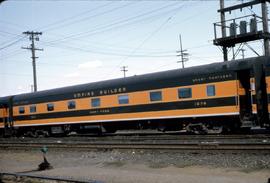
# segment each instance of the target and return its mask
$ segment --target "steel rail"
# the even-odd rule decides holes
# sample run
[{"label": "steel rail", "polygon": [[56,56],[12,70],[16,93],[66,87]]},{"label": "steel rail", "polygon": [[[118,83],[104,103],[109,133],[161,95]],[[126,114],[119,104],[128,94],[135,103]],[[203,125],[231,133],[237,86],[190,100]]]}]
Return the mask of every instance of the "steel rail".
[{"label": "steel rail", "polygon": [[135,149],[158,150],[236,150],[234,151],[241,150],[263,150],[270,151],[270,142],[262,143],[232,143],[210,142],[184,143],[178,142],[180,143],[156,142],[152,143],[146,142],[148,143],[140,142],[116,142],[118,143],[112,142],[99,142],[91,143],[93,142],[83,143],[40,143],[34,142],[36,143],[0,143],[0,149],[17,149],[40,148],[44,146],[50,149]]},{"label": "steel rail", "polygon": [[106,141],[111,140],[109,141],[120,140],[141,140],[139,141],[148,140],[173,140],[171,141],[179,140],[177,141],[186,140],[201,140],[199,141],[208,140],[260,140],[270,140],[270,134],[256,135],[160,135],[151,135],[153,134],[147,135],[139,135],[137,134],[133,135],[129,134],[121,135],[113,135],[99,136],[101,137],[95,136],[88,136],[90,135],[82,136],[77,136],[59,137],[55,137],[43,138],[45,137],[37,138],[32,138],[28,137],[24,138],[0,138],[0,143],[8,141],[8,142],[35,141],[44,141],[42,140],[51,141],[65,140],[74,141],[86,141],[84,140],[91,141]]},{"label": "steel rail", "polygon": [[65,179],[53,177],[43,176],[35,175],[31,175],[19,173],[0,173],[0,181],[3,182],[27,182],[44,183],[53,183],[51,182],[60,183],[103,183],[99,181],[82,181],[70,179]]}]

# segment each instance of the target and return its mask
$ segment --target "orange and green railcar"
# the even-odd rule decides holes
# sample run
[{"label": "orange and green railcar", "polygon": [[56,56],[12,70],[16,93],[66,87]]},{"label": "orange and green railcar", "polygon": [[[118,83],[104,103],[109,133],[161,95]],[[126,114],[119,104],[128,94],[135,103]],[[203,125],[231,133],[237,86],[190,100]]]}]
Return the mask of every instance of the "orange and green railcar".
[{"label": "orange and green railcar", "polygon": [[242,127],[265,126],[269,125],[269,118],[268,109],[264,109],[268,89],[265,84],[268,82],[267,71],[268,56],[250,59],[219,63],[142,75],[67,87],[7,97],[0,99],[0,127],[3,133],[8,129],[19,135],[30,134],[34,135],[43,134],[64,134],[72,132],[82,133],[92,131],[113,132],[119,129],[134,128],[156,128],[162,130],[177,130],[184,129],[195,132],[204,133],[211,129],[222,129],[231,130]]}]

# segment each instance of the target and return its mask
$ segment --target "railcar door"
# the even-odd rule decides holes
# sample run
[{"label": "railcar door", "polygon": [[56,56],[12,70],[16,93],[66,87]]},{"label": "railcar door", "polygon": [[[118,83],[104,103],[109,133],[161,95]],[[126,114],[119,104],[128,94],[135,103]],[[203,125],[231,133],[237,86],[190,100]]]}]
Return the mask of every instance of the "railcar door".
[{"label": "railcar door", "polygon": [[270,65],[268,65],[267,67],[266,65],[265,74],[266,86],[267,98],[267,102],[268,108],[267,106],[268,110],[268,123],[267,125],[270,129],[270,113],[269,115],[270,109]]},{"label": "railcar door", "polygon": [[239,99],[240,113],[241,127],[250,127],[254,126],[254,119],[252,107],[252,92],[250,80],[251,80],[251,75],[250,70],[240,70],[242,71],[238,71],[237,76],[238,76],[239,84],[238,93]]},{"label": "railcar door", "polygon": [[13,126],[14,128],[13,119],[13,97],[11,97],[8,99],[8,103],[4,106],[7,106],[4,108],[5,114],[6,112],[6,117],[4,125],[4,135],[7,136],[11,136],[13,133],[13,129],[14,131]]},{"label": "railcar door", "polygon": [[267,94],[266,84],[265,75],[265,70],[263,65],[259,63],[255,63],[253,67],[255,84],[255,92],[256,94],[254,98],[255,100],[257,111],[257,125],[259,125],[264,128],[265,124],[269,124],[268,113]]},{"label": "railcar door", "polygon": [[3,104],[1,104],[0,107],[0,119],[1,117],[0,122],[0,127],[1,127],[0,131],[0,135],[3,135],[5,125],[7,116],[7,109],[5,105]]},{"label": "railcar door", "polygon": [[3,109],[3,118],[4,126],[6,126],[8,122],[8,107],[6,104]]},{"label": "railcar door", "polygon": [[10,127],[9,120],[8,121],[9,111],[8,104],[4,103],[6,104],[2,104],[0,107],[1,107],[0,110],[1,122],[1,126],[2,130],[1,131],[1,135],[5,135],[8,133],[6,133],[8,128]]},{"label": "railcar door", "polygon": [[8,108],[5,106],[3,106],[2,113],[2,119],[3,117],[2,121],[3,119],[3,124],[5,125],[7,121],[8,112]]}]

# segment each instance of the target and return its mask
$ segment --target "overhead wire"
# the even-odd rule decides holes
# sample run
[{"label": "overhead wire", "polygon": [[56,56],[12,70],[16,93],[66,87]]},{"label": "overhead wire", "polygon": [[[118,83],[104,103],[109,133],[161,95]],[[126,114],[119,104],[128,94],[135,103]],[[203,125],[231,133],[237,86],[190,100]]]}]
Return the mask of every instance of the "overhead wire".
[{"label": "overhead wire", "polygon": [[17,40],[23,36],[22,34],[15,36],[10,39],[7,41],[1,43],[1,45],[4,45],[9,44],[9,43],[14,41]]},{"label": "overhead wire", "polygon": [[[114,47],[112,46],[105,45],[101,44],[100,46],[97,46],[97,43],[89,44],[88,43],[84,44],[80,44],[72,43],[72,46],[69,45],[71,44],[59,43],[51,43],[40,41],[42,46],[46,46],[55,47],[66,49],[70,49],[74,48],[79,50],[77,51],[81,51],[78,49],[81,49],[93,52],[102,53],[115,54],[123,56],[127,54],[122,54],[128,52],[133,49],[135,48],[133,47],[120,47],[116,45]],[[139,54],[146,55],[157,55],[174,54],[175,52],[175,50],[155,49],[138,49],[137,53]]]},{"label": "overhead wire", "polygon": [[[92,49],[82,49],[77,47],[71,46],[59,45],[62,44],[58,42],[56,43],[52,42],[40,41],[43,43],[50,46],[57,47],[61,48],[61,47],[65,49],[75,49],[81,51],[91,52],[99,54],[109,54],[119,56],[128,56],[125,54],[119,53],[115,53],[115,51],[96,51]],[[173,55],[160,55],[160,50],[158,54],[158,55],[151,55],[156,53],[149,53],[151,54],[150,56],[148,51],[148,55],[142,54],[137,55],[133,55],[133,57],[160,57],[175,56]],[[153,12],[164,8],[164,5],[162,8],[155,9],[154,11],[151,11],[152,14]],[[169,12],[168,10],[166,13],[170,12],[171,14],[171,8]],[[149,13],[149,12],[142,14],[145,15]],[[179,7],[176,8],[178,11],[179,9]],[[169,52],[172,53],[174,53],[174,51]],[[169,5],[165,6],[165,7],[169,7],[167,6]],[[58,44],[59,46],[56,45]],[[163,11],[162,13],[164,13]],[[137,15],[136,17],[138,17]],[[167,53],[169,53],[168,51]],[[175,9],[174,10],[176,11]],[[73,44],[74,46],[74,43]]]},{"label": "overhead wire", "polygon": [[[74,17],[69,17],[65,19],[57,21],[57,22],[52,23],[46,26],[51,26],[59,23],[61,22],[59,21],[64,22],[68,20],[72,19],[76,17],[87,13],[94,10],[97,10],[104,7],[111,5],[114,2],[109,2],[111,3],[108,3],[104,5],[97,7],[94,9],[89,10],[73,16]],[[99,14],[95,14],[92,18],[96,16],[111,12],[123,7],[127,6],[126,4],[125,6],[121,6],[116,8],[110,9],[109,11],[105,11]],[[19,25],[18,24],[10,23],[9,22],[0,20],[0,21],[11,25],[16,26],[18,27]],[[9,44],[8,45],[3,47],[2,49],[9,47],[18,42],[16,41]],[[11,35],[15,35],[17,34],[13,34],[9,32],[1,31],[0,32]],[[45,29],[45,31],[47,30],[49,29]],[[129,2],[128,6],[130,4]],[[75,22],[78,23],[78,21]],[[45,27],[44,25],[43,29]]]},{"label": "overhead wire", "polygon": [[22,40],[25,39],[26,36],[22,37],[21,38],[16,40],[16,41],[10,43],[0,48],[0,50],[2,50],[12,46],[16,44]]},{"label": "overhead wire", "polygon": [[[57,47],[61,48],[61,47],[65,49],[74,49],[79,51],[90,52],[98,54],[112,55],[119,56],[129,56],[126,54],[120,53],[114,52],[116,51],[100,51],[100,49],[97,51],[96,51],[92,49],[78,48],[79,47],[61,45],[59,42],[55,44],[56,43],[50,42],[42,42],[50,46]],[[169,55],[168,55],[169,52],[166,53],[168,54],[163,54],[161,56],[160,50],[157,56],[156,54],[158,53],[151,53],[147,52],[147,56],[145,53],[141,54],[132,55],[132,57],[174,57],[174,51],[171,51]],[[179,10],[179,7],[175,8],[178,10]],[[58,43],[58,47],[57,45]],[[104,50],[104,48],[102,49]],[[182,5],[181,6],[182,8]],[[74,46],[74,43],[73,44]]]},{"label": "overhead wire", "polygon": [[[135,18],[135,20],[139,18],[147,15],[152,14],[166,8],[176,5],[178,3],[174,3],[169,5],[168,5],[152,10],[145,13],[140,14],[129,18],[123,19],[122,20],[111,23],[110,23],[107,25],[103,25],[99,27],[86,31],[85,31],[78,33],[69,35],[63,38],[61,38],[56,40],[48,41],[51,42],[49,43],[62,41],[73,38],[78,38],[83,36],[87,36],[99,33],[103,33],[105,29],[107,32],[108,30],[115,29],[115,26],[124,26],[121,24],[126,23],[131,23],[128,21],[134,20]],[[98,32],[99,31],[101,32]]]},{"label": "overhead wire", "polygon": [[2,61],[8,59],[21,54],[25,52],[25,51],[21,49],[18,49],[14,50],[8,53],[3,56],[2,57],[2,53],[0,58],[2,59],[0,60]]},{"label": "overhead wire", "polygon": [[[166,15],[179,10],[179,8],[174,8],[176,9],[171,9],[165,12],[163,12],[156,14],[152,16],[145,17],[145,18],[130,22],[128,22],[122,25],[120,25],[116,27],[110,28],[106,30],[102,30],[98,32],[94,32],[93,34],[87,35],[88,37],[91,36],[95,35],[100,34],[104,35],[104,33],[110,31],[110,36],[106,38],[103,39],[107,41],[109,40],[107,39],[112,39],[110,38],[116,39],[117,36],[123,36],[123,34],[125,34],[133,30],[135,28],[133,27],[129,27],[130,25],[132,26],[136,26],[136,24],[140,23],[140,26],[142,22],[143,23],[147,25],[150,23],[153,24],[153,23],[158,21]],[[137,34],[129,34],[128,42],[139,40],[141,36]],[[115,49],[119,48],[120,41],[111,45],[110,46]],[[78,38],[75,40],[82,40],[84,39]],[[126,49],[129,46],[125,46]],[[122,43],[126,43],[126,39],[125,42]],[[133,38],[131,37],[132,35],[133,37]],[[99,45],[101,44],[99,43],[98,43]],[[101,45],[104,46],[104,45],[105,44]],[[121,28],[120,30],[118,29]],[[143,34],[142,36],[144,36]],[[112,34],[114,35],[111,35]]]},{"label": "overhead wire", "polygon": [[[175,10],[176,11],[180,9],[178,8],[177,8],[173,10]],[[165,13],[171,12],[171,11],[172,10],[168,11]],[[102,48],[103,50],[104,48],[104,44]],[[115,46],[113,46],[113,49],[115,49]],[[171,51],[169,52],[173,52],[175,51]],[[74,44],[74,43],[75,42],[71,43]],[[96,47],[96,42],[95,45]],[[91,47],[93,47],[92,45]],[[164,12],[163,13],[164,15]],[[85,40],[85,39],[84,38],[84,40]],[[62,40],[62,42],[63,42],[63,41]]]},{"label": "overhead wire", "polygon": [[[198,48],[206,46],[209,46],[211,44],[205,44],[207,45],[202,45],[194,47],[190,47],[193,48]],[[149,55],[134,55],[130,57],[138,57],[143,56],[141,57],[146,57]],[[82,50],[79,48],[75,48],[78,49],[81,51],[87,51],[87,52],[91,50],[84,50],[86,49]],[[128,56],[126,55],[122,55],[124,54],[120,55],[122,54],[115,54],[113,55],[122,56]],[[171,56],[173,56],[173,57],[176,55],[163,55],[163,57]],[[152,57],[162,57],[161,55],[157,55],[155,56],[149,56]],[[72,49],[75,47],[71,47],[68,49]],[[100,52],[98,53],[104,54],[104,52]],[[109,53],[107,54],[111,54],[113,53]]]},{"label": "overhead wire", "polygon": [[[165,20],[160,26],[149,34],[138,46],[129,53],[129,55],[124,58],[119,63],[116,67],[117,68],[118,68],[130,57],[141,47],[151,38],[159,31],[172,19],[175,14],[173,15],[172,15]],[[106,76],[106,78],[110,75],[112,74],[110,73],[114,73],[115,68],[112,72],[109,72],[109,75]]]},{"label": "overhead wire", "polygon": [[5,34],[17,36],[19,34],[16,34],[8,32],[1,30],[0,31],[0,32]]},{"label": "overhead wire", "polygon": [[111,2],[94,8],[88,9],[88,10],[71,16],[64,18],[60,20],[58,20],[52,23],[45,25],[41,27],[35,28],[38,30],[42,30],[43,32],[47,32],[47,31],[55,29],[59,27],[63,27],[63,25],[62,24],[74,19],[77,19],[75,18],[80,17],[91,12],[95,10],[97,10],[101,8],[103,8],[113,3],[114,2]]},{"label": "overhead wire", "polygon": [[128,6],[134,3],[129,3],[122,6],[112,8],[108,10],[102,11],[104,12],[97,13],[93,15],[82,18],[75,20],[74,20],[70,22],[66,23],[64,22],[69,21],[72,19],[75,19],[77,17],[90,12],[93,12],[94,9],[95,11],[108,6],[112,4],[114,2],[110,2],[110,3],[103,5],[99,6],[95,8],[79,14],[72,16],[73,17],[63,19],[51,24],[51,25],[47,26],[48,27],[52,26],[52,25],[59,24],[54,27],[45,29],[44,30],[45,25],[43,28],[39,28],[44,32],[46,32],[59,28],[65,28],[63,27],[68,26],[80,23],[84,21],[87,21],[93,18],[107,14],[125,7]]},{"label": "overhead wire", "polygon": [[[162,28],[163,28],[163,26],[171,20],[173,16],[171,16],[165,20],[165,22],[160,25],[155,31],[151,32],[151,33],[137,48],[133,50],[133,52],[127,55],[124,55],[125,56],[128,58],[129,57],[136,57],[140,56],[147,57],[147,56],[151,57],[155,56],[153,57],[159,57],[163,56],[166,57],[171,56],[175,57],[175,55],[149,55],[151,56],[147,55],[136,55],[134,54],[139,47],[140,47],[154,35]],[[79,48],[75,48],[76,49],[82,51],[84,51],[89,52],[89,50]],[[74,47],[66,46],[64,47],[70,49],[74,50],[74,48]],[[110,55],[113,53],[109,53]],[[123,56],[123,54],[121,55],[122,56]],[[102,54],[104,54],[103,52]]]},{"label": "overhead wire", "polygon": [[[107,10],[100,13],[97,13],[88,17],[83,18],[78,20],[72,21],[74,22],[70,22],[67,24],[62,25],[59,27],[63,28],[64,26],[68,26],[73,25],[79,23],[83,21],[89,20],[96,17],[105,15],[106,14],[107,14],[120,9],[128,6],[134,3],[134,2],[130,3],[129,3],[122,6],[112,8],[112,9]],[[59,37],[60,36],[63,38],[59,38],[55,40],[49,42],[56,42],[60,41],[64,39],[66,39],[67,36],[60,35],[56,35]],[[48,31],[52,30],[53,29],[48,29],[46,30],[45,28],[45,32]],[[95,10],[97,10],[96,8]],[[58,28],[57,26],[56,28]],[[44,33],[44,30],[43,31]]]},{"label": "overhead wire", "polygon": [[[115,56],[130,56],[129,54],[119,53],[114,52],[110,52],[94,50],[83,48],[71,46],[63,45],[59,44],[55,44],[49,43],[51,44],[45,43],[44,44],[51,47],[56,47],[62,49],[64,49],[86,52],[94,54],[108,55]],[[148,55],[139,54],[135,55],[132,55],[132,57],[166,57],[175,56],[173,55],[167,55],[169,54],[165,55]]]},{"label": "overhead wire", "polygon": [[[144,57],[148,55],[138,55],[134,54],[130,53],[132,54],[118,54],[118,56],[124,56],[133,57],[137,57],[135,56],[139,57],[143,56]],[[71,46],[72,47],[66,47],[63,49],[76,49],[82,51],[88,52],[92,52],[94,50],[83,49],[79,48],[75,48]],[[133,52],[136,53],[137,53],[141,46],[138,47],[134,49],[137,49]],[[154,56],[161,57],[165,56],[167,57],[168,55],[156,55]],[[108,52],[105,54],[110,54],[110,55],[113,53]],[[103,54],[105,53],[101,52],[99,53]],[[171,56],[176,56],[174,55],[169,55]],[[165,24],[168,22],[163,23]],[[163,27],[161,26],[160,26],[161,28]],[[152,37],[151,35],[150,38]],[[146,38],[146,40],[145,43],[147,40]],[[142,45],[144,44],[143,42]],[[167,21],[169,21],[168,19]],[[98,28],[97,30],[99,30]]]}]

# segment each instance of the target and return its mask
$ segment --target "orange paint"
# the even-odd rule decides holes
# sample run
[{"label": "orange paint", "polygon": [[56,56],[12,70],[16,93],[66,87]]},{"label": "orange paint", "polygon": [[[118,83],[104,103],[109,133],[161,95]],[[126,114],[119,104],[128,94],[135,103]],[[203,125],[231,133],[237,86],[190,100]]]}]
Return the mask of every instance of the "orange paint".
[{"label": "orange paint", "polygon": [[100,115],[92,116],[72,117],[62,118],[48,119],[36,120],[26,121],[22,121],[14,122],[15,126],[17,125],[21,125],[46,124],[62,122],[68,123],[84,121],[93,121],[97,122],[103,120],[123,120],[127,119],[150,118],[148,119],[155,118],[160,118],[164,117],[165,118],[169,116],[176,116],[180,117],[183,116],[190,115],[191,117],[197,115],[204,115],[232,113],[236,113],[239,111],[238,107],[234,106],[225,106],[227,107],[222,107],[202,108],[190,109],[178,110],[162,111],[148,112],[132,113],[118,114]]},{"label": "orange paint", "polygon": [[[153,102],[150,102],[149,91],[162,91],[162,102],[185,101],[192,100],[196,100],[210,98],[214,98],[234,96],[237,94],[237,87],[238,85],[236,80],[232,81],[228,81],[212,83],[203,84],[199,84],[191,86],[192,90],[192,98],[182,99],[178,99],[178,88],[188,88],[188,86],[182,87],[165,88],[159,90],[137,91],[139,92],[126,93],[129,97],[129,104],[124,104],[123,106],[137,105],[142,104],[148,104]],[[36,105],[37,112],[32,114],[40,114],[44,113],[57,112],[68,111],[67,104],[70,100],[76,101],[76,109],[72,110],[80,110],[91,109],[91,97],[87,98],[75,99],[53,102],[49,102],[54,104],[54,111],[47,111],[47,103],[33,104],[29,105],[25,105],[25,114],[19,114],[19,106],[14,107],[14,116],[27,115],[31,114],[29,108],[32,105]],[[100,108],[108,108],[122,106],[118,104],[118,95],[122,94],[117,94],[115,95],[111,95],[101,96],[97,98],[101,98],[101,104]],[[216,95],[208,98],[206,90],[207,85],[215,85],[216,91]]]}]

